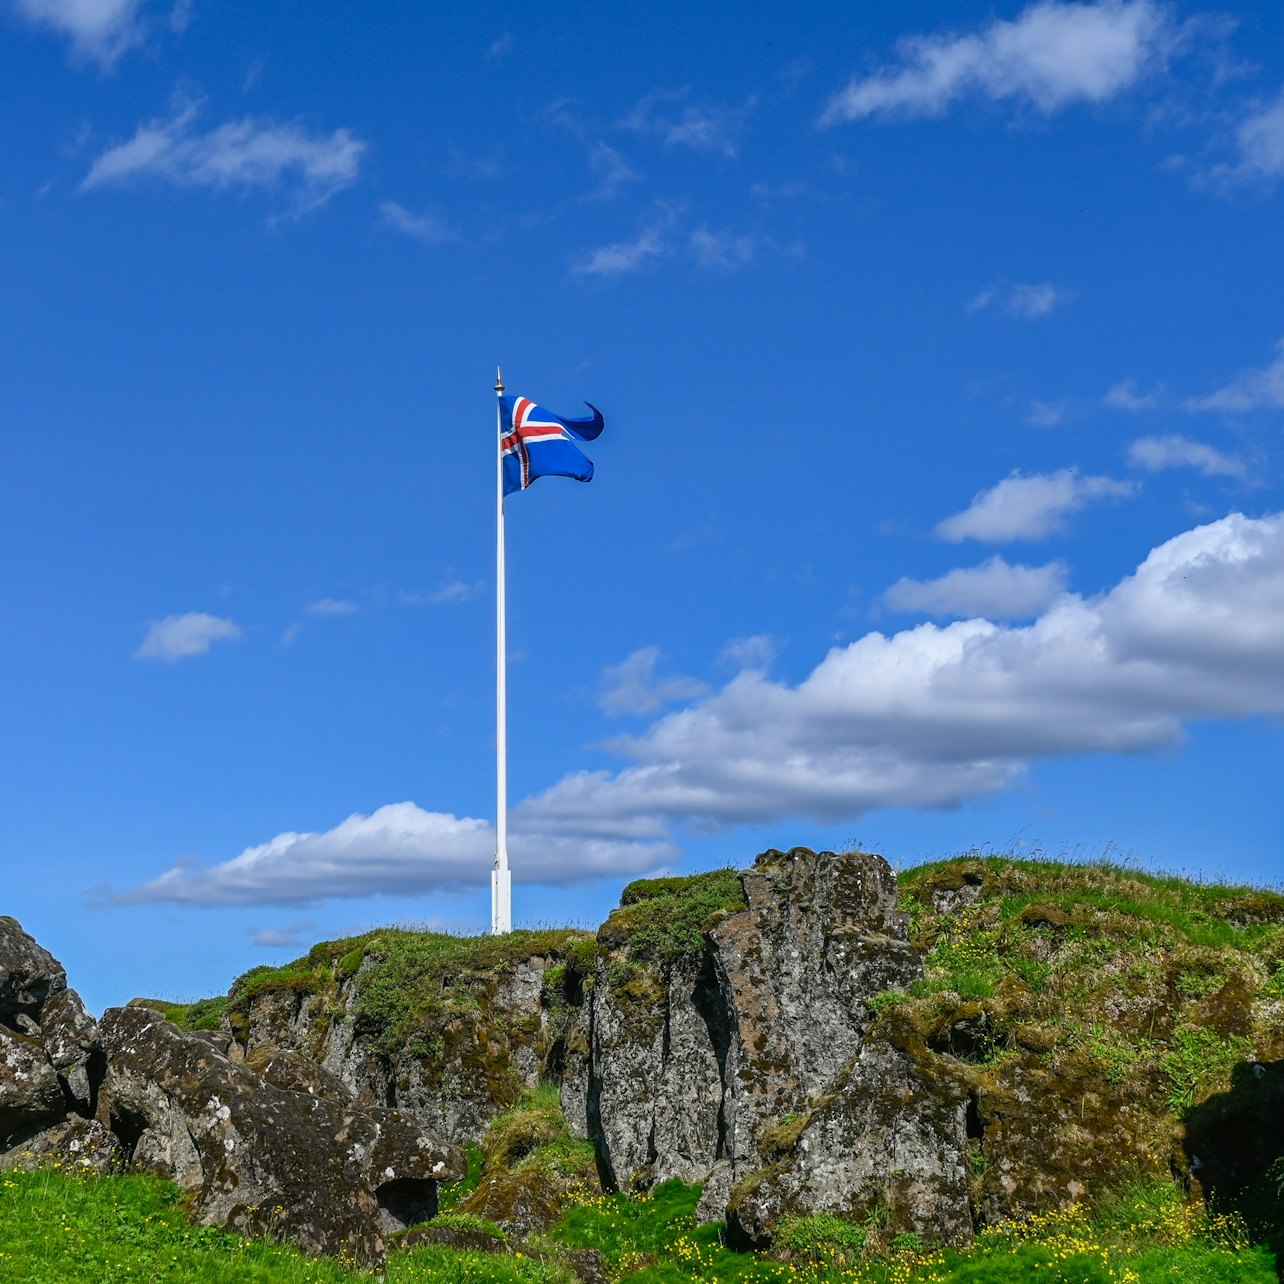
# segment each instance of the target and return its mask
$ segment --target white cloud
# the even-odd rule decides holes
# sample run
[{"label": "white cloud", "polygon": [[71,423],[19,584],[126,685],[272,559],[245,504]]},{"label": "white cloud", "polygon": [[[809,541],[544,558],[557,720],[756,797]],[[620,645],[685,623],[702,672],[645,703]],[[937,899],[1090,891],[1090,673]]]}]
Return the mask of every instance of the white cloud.
[{"label": "white cloud", "polygon": [[499,60],[511,53],[515,46],[514,38],[510,32],[505,32],[495,39],[488,48],[487,53],[488,58],[492,60]]},{"label": "white cloud", "polygon": [[1036,616],[1066,591],[1067,567],[1063,562],[1056,561],[1035,567],[1009,564],[997,554],[978,566],[954,569],[937,579],[924,581],[902,577],[883,594],[885,604],[896,610],[948,617],[982,616],[1001,619],[1020,619]]},{"label": "white cloud", "polygon": [[457,235],[444,220],[431,213],[416,215],[396,202],[384,201],[379,206],[384,224],[413,238],[428,246],[435,246],[458,239]]},{"label": "white cloud", "polygon": [[1284,409],[1284,338],[1277,343],[1277,354],[1274,360],[1265,367],[1248,369],[1240,373],[1226,385],[1207,396],[1188,400],[1185,404],[1187,411],[1205,411],[1247,412],[1259,409]]},{"label": "white cloud", "polygon": [[[494,828],[486,821],[423,810],[410,801],[382,806],[369,815],[354,814],[330,830],[318,833],[285,832],[222,863],[204,867],[185,860],[145,885],[111,895],[114,904],[175,903],[199,906],[305,905],[336,897],[365,898],[380,895],[418,895],[472,891],[485,886],[493,858]],[[518,812],[510,839],[510,861],[515,881],[570,885],[605,877],[631,877],[654,870],[674,860],[673,846],[656,838],[656,825],[608,819],[594,830],[579,820],[554,834],[536,822],[523,823]]]},{"label": "white cloud", "polygon": [[206,654],[214,642],[235,640],[242,636],[242,631],[232,620],[196,612],[170,616],[158,621],[152,622],[142,642],[134,654],[138,659],[158,659],[172,662],[180,659]]},{"label": "white cloud", "polygon": [[143,177],[161,178],[176,185],[219,189],[261,187],[283,191],[297,214],[319,207],[338,191],[355,183],[367,145],[344,128],[327,135],[312,135],[297,124],[275,124],[245,119],[200,132],[193,128],[199,109],[188,103],[168,119],[157,119],[140,126],[131,139],[104,152],[94,163],[81,186],[83,190],[128,183]]},{"label": "white cloud", "polygon": [[1243,479],[1246,475],[1246,467],[1243,461],[1227,455],[1206,444],[1195,441],[1180,435],[1170,435],[1159,437],[1143,437],[1130,444],[1128,455],[1129,463],[1153,472],[1172,468],[1191,467],[1207,476],[1227,476]]},{"label": "white cloud", "polygon": [[993,487],[976,495],[967,509],[940,522],[936,528],[937,535],[952,542],[973,539],[992,543],[1043,538],[1062,530],[1067,516],[1094,501],[1130,497],[1135,491],[1134,484],[1101,476],[1081,476],[1075,468],[1067,468],[1054,473],[1026,475],[1017,470]]},{"label": "white cloud", "polygon": [[351,615],[360,612],[360,606],[353,601],[328,598],[322,598],[311,603],[305,608],[310,615],[331,617]]},{"label": "white cloud", "polygon": [[670,253],[670,249],[659,228],[654,226],[643,230],[633,241],[615,243],[591,251],[572,265],[572,270],[578,274],[601,276],[615,276],[639,270],[651,261]]},{"label": "white cloud", "polygon": [[71,38],[75,55],[79,59],[96,61],[108,68],[128,49],[142,41],[144,35],[139,15],[143,0],[13,0],[18,13],[34,24],[55,30]]},{"label": "white cloud", "polygon": [[772,635],[764,633],[730,640],[722,647],[718,662],[738,670],[743,669],[766,670],[772,665],[778,652],[778,642]]},{"label": "white cloud", "polygon": [[[889,636],[874,632],[832,651],[797,686],[773,681],[760,671],[742,672],[720,690],[614,744],[631,763],[619,772],[576,772],[513,810],[512,868],[519,880],[557,884],[633,876],[671,863],[676,852],[665,836],[674,821],[705,828],[807,816],[832,824],[891,806],[948,807],[1010,785],[1039,758],[1154,750],[1180,744],[1191,720],[1284,716],[1284,513],[1255,520],[1234,514],[1178,535],[1150,552],[1135,572],[1098,597],[1063,594],[1029,626],[1005,626],[981,619],[923,625]],[[408,801],[355,815],[325,833],[285,833],[210,868],[183,861],[150,883],[112,896],[115,903],[176,902],[197,905],[304,904],[331,897],[451,892],[485,887],[494,837],[487,822],[422,810]]]},{"label": "white cloud", "polygon": [[940,115],[961,98],[976,97],[993,101],[1013,101],[1049,115],[1078,102],[1101,103],[1125,92],[1163,61],[1170,23],[1165,10],[1148,0],[1105,0],[1098,4],[1045,1],[1030,6],[1012,21],[998,20],[975,35],[942,34],[908,38],[898,44],[898,63],[868,76],[855,78],[827,104],[821,124],[831,125],[883,113],[909,117]]},{"label": "white cloud", "polygon": [[464,603],[478,597],[486,588],[485,581],[467,582],[460,580],[453,580],[432,591],[408,590],[400,592],[398,599],[401,604],[411,606],[438,605],[451,605]]},{"label": "white cloud", "polygon": [[1137,392],[1137,380],[1128,379],[1113,386],[1107,393],[1104,399],[1108,406],[1134,413],[1157,409],[1163,402],[1162,388],[1144,394]]},{"label": "white cloud", "polygon": [[1072,294],[1049,283],[1017,283],[1009,285],[994,284],[986,287],[969,301],[968,312],[974,312],[987,308],[993,303],[1011,316],[1029,320],[1040,318],[1049,314],[1072,298]]},{"label": "white cloud", "polygon": [[647,820],[715,826],[806,816],[827,822],[850,820],[872,809],[896,806],[950,806],[1011,784],[1038,758],[1151,750],[1181,743],[1186,721],[1284,715],[1284,514],[1256,520],[1237,514],[1181,534],[1154,550],[1134,572],[1101,597],[1060,596],[1035,622],[1018,628],[980,620],[924,625],[890,636],[874,632],[831,652],[797,687],[771,681],[759,673],[741,673],[719,692],[658,720],[644,734],[615,743],[632,764],[618,773],[584,772],[567,777],[521,809],[551,827]]},{"label": "white cloud", "polygon": [[653,712],[668,703],[695,698],[706,691],[706,685],[695,679],[678,675],[659,677],[655,671],[660,658],[660,649],[654,645],[636,650],[620,663],[606,668],[603,673],[599,705],[608,716]]},{"label": "white cloud", "polygon": [[690,234],[689,246],[697,262],[703,267],[725,271],[732,271],[751,263],[756,251],[756,243],[753,237],[746,235],[737,235],[728,231],[712,232],[706,227],[700,227]]}]

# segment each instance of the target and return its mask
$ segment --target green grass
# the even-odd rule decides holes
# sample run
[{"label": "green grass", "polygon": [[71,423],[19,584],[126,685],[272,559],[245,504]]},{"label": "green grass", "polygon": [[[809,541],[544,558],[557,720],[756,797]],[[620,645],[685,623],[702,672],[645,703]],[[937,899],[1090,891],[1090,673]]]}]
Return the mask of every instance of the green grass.
[{"label": "green grass", "polygon": [[902,1237],[889,1256],[862,1256],[865,1227],[823,1214],[786,1221],[779,1245],[786,1262],[732,1251],[722,1245],[718,1226],[697,1226],[693,1216],[700,1189],[674,1181],[659,1185],[647,1200],[608,1195],[570,1209],[549,1239],[566,1245],[598,1248],[606,1259],[612,1278],[627,1284],[670,1284],[693,1280],[732,1282],[843,1284],[1024,1284],[1035,1278],[1058,1284],[1273,1284],[1276,1277],[1270,1250],[1248,1244],[1242,1224],[1187,1206],[1172,1183],[1139,1183],[1120,1191],[1095,1219],[1081,1208],[1019,1225],[1011,1223],[982,1234],[973,1248],[965,1252],[924,1251],[911,1237]]},{"label": "green grass", "polygon": [[138,998],[130,1000],[128,1006],[145,1008],[157,1012],[166,1020],[187,1031],[218,1031],[221,1027],[228,1000],[226,996],[218,996],[187,1003],[179,1003],[156,999]]},{"label": "green grass", "polygon": [[[368,1284],[376,1277],[331,1260],[308,1258],[290,1246],[247,1241],[220,1230],[189,1225],[177,1187],[148,1177],[83,1178],[47,1170],[0,1176],[0,1280],[47,1284],[154,1284],[158,1281],[192,1284]],[[422,1281],[456,1281],[469,1284],[574,1284],[574,1277],[559,1263],[425,1246],[389,1255],[387,1284],[418,1284]]]},{"label": "green grass", "polygon": [[[694,1216],[699,1187],[664,1182],[647,1197],[597,1196],[571,1206],[553,1231],[530,1248],[502,1256],[427,1246],[389,1254],[387,1284],[453,1281],[486,1284],[573,1284],[574,1276],[554,1257],[559,1248],[595,1248],[603,1254],[612,1278],[624,1284],[676,1284],[687,1281],[757,1284],[1000,1284],[1038,1279],[1070,1284],[1270,1284],[1276,1277],[1270,1249],[1249,1243],[1242,1223],[1191,1207],[1172,1184],[1138,1181],[1102,1201],[1093,1216],[1082,1208],[986,1230],[968,1252],[926,1252],[906,1241],[892,1256],[863,1257],[861,1226],[823,1215],[793,1220],[781,1239],[792,1260],[780,1261],[731,1251],[722,1244],[718,1226],[696,1226]],[[375,1277],[333,1261],[308,1259],[289,1246],[245,1241],[223,1231],[189,1225],[177,1187],[149,1177],[81,1177],[48,1170],[0,1176],[0,1279],[47,1284],[118,1284],[169,1280],[205,1284],[359,1284]],[[440,1223],[460,1229],[492,1229],[476,1219],[451,1212]]]}]

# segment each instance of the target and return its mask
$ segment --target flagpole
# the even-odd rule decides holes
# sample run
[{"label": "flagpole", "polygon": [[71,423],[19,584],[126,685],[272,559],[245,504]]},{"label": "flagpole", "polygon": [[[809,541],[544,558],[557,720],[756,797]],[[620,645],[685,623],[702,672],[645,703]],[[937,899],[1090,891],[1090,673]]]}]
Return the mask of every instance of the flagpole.
[{"label": "flagpole", "polygon": [[497,439],[495,448],[497,465],[496,623],[497,627],[496,702],[497,791],[495,860],[492,875],[492,934],[511,933],[511,877],[508,864],[507,843],[506,736],[506,629],[505,606],[505,546],[503,492],[503,456],[501,443],[503,434],[503,407],[500,399],[505,389],[498,366],[495,390],[497,398]]}]

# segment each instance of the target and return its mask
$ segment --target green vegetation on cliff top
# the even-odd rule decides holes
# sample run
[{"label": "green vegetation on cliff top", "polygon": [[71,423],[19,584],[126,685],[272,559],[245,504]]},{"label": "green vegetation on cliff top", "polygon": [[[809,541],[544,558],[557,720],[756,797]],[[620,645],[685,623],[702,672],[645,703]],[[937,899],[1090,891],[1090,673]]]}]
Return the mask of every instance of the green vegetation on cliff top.
[{"label": "green vegetation on cliff top", "polygon": [[723,915],[746,908],[746,900],[737,870],[727,868],[690,876],[639,880],[625,886],[620,904],[598,931],[597,941],[608,950],[626,946],[630,958],[636,962],[669,963],[679,957],[700,951],[706,930]]},{"label": "green vegetation on cliff top", "polygon": [[390,1051],[406,1047],[427,1055],[434,1034],[455,1009],[477,1008],[480,992],[523,960],[538,956],[565,961],[584,960],[585,971],[596,952],[593,935],[576,929],[518,930],[506,936],[461,936],[386,927],[354,937],[319,943],[303,956],[280,967],[259,966],[236,979],[227,998],[228,1018],[234,1032],[245,1019],[252,1001],[260,995],[285,990],[314,994],[331,993],[343,981],[351,981],[356,991],[351,1008],[357,1030],[377,1046]]},{"label": "green vegetation on cliff top", "polygon": [[1203,884],[1108,863],[1091,864],[971,855],[910,869],[899,877],[899,906],[909,915],[911,940],[924,954],[925,976],[906,993],[881,995],[876,1006],[901,1008],[933,1048],[984,1066],[1022,1055],[1108,1085],[1145,1084],[1179,1117],[1212,1093],[1227,1089],[1236,1064],[1284,1058],[1284,895],[1264,889]]}]

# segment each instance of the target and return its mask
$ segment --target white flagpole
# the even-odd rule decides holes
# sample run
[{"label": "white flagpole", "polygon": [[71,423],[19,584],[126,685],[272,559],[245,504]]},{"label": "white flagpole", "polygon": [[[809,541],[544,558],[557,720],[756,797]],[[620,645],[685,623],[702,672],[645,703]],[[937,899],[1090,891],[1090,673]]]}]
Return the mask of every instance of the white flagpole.
[{"label": "white flagpole", "polygon": [[503,430],[502,404],[499,399],[505,391],[501,373],[497,367],[496,393],[497,397],[497,441],[495,446],[497,463],[497,549],[496,572],[497,604],[496,613],[497,633],[496,704],[497,783],[496,846],[492,880],[492,934],[511,933],[511,877],[508,864],[507,839],[506,742],[506,630],[505,607],[505,551],[503,489],[503,457],[501,445]]}]

